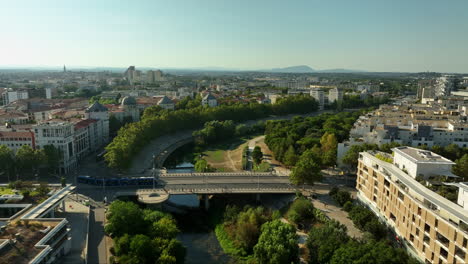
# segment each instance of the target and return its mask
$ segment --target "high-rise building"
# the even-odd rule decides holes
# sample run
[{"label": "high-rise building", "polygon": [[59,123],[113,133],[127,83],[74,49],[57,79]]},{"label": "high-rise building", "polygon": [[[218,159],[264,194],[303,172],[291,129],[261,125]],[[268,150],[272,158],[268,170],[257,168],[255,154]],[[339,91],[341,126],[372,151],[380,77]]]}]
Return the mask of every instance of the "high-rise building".
[{"label": "high-rise building", "polygon": [[[384,222],[395,231],[399,239],[406,248],[423,262],[428,263],[468,263],[468,211],[464,205],[457,204],[453,197],[438,195],[438,188],[448,188],[452,187],[457,191],[457,184],[441,182],[445,179],[454,179],[459,178],[451,173],[453,162],[432,152],[409,147],[400,147],[392,149],[395,155],[378,152],[359,152],[357,180],[358,199],[366,205]],[[463,191],[459,192],[459,201],[463,201],[467,198]],[[461,191],[467,185],[458,184]]]},{"label": "high-rise building", "polygon": [[310,96],[312,97],[318,102],[319,106],[319,110],[323,110],[324,108],[325,103],[324,98],[325,100],[324,91],[318,88],[312,88],[310,91]]},{"label": "high-rise building", "polygon": [[158,70],[154,71],[155,76],[155,80],[158,81],[163,81],[163,72],[161,70]]},{"label": "high-rise building", "polygon": [[151,70],[148,70],[146,74],[146,82],[151,84],[154,83],[155,83],[155,72]]},{"label": "high-rise building", "polygon": [[124,77],[125,77],[128,82],[129,80],[129,82],[132,86],[134,82],[134,78],[135,66],[129,66],[126,71],[125,70]]},{"label": "high-rise building", "polygon": [[329,103],[332,103],[336,101],[341,101],[343,98],[343,94],[342,90],[337,88],[334,88],[329,90],[329,94],[328,99],[329,97]]}]

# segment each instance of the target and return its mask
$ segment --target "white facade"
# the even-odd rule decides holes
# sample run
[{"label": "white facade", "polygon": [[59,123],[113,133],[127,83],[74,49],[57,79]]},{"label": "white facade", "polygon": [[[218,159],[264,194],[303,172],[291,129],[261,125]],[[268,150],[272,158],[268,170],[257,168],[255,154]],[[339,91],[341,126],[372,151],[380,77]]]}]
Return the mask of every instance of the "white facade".
[{"label": "white facade", "polygon": [[69,172],[71,169],[76,167],[76,156],[74,142],[74,124],[67,122],[47,122],[39,124],[33,126],[35,136],[36,140],[36,144],[38,148],[42,148],[46,145],[53,145],[57,148],[61,150],[62,154],[62,160],[60,164],[61,169],[65,172]]},{"label": "white facade", "polygon": [[444,175],[445,176],[454,176],[451,172],[452,167],[455,163],[441,156],[430,151],[415,148],[407,147],[399,147],[397,148],[393,148],[394,154],[393,161],[394,165],[403,171],[407,172],[407,174],[414,178],[418,177],[418,176],[426,178],[432,176]]},{"label": "white facade", "polygon": [[6,105],[15,101],[22,99],[27,99],[29,98],[28,93],[27,91],[14,91],[10,88],[3,92],[2,96],[3,104]]},{"label": "white facade", "polygon": [[218,104],[217,99],[210,93],[209,93],[203,97],[202,100],[202,105],[205,106],[212,107],[216,107]]},{"label": "white facade", "polygon": [[457,203],[465,209],[463,210],[467,210],[468,212],[468,187],[467,183],[460,183],[458,184],[459,188]]},{"label": "white facade", "polygon": [[318,88],[312,88],[310,91],[310,96],[312,97],[318,102],[319,106],[319,110],[323,110],[324,109],[325,101],[324,91]]},{"label": "white facade", "polygon": [[31,147],[31,148],[35,148],[35,140],[34,133],[33,133],[29,131],[0,131],[0,145],[5,145],[15,153],[20,148],[24,145],[27,145]]},{"label": "white facade", "polygon": [[329,103],[332,103],[336,101],[341,101],[343,98],[343,94],[342,90],[337,88],[332,88],[334,89],[330,89],[328,99],[329,97]]}]

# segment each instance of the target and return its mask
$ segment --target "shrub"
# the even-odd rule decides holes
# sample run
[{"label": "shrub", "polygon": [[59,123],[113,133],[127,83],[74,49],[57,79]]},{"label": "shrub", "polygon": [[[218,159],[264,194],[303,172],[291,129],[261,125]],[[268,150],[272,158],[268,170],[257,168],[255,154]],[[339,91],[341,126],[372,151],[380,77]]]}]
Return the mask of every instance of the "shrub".
[{"label": "shrub", "polygon": [[301,198],[296,199],[291,205],[287,213],[287,218],[291,221],[296,224],[302,224],[307,221],[312,221],[314,218],[314,208],[311,202],[309,201],[305,198],[301,197]]},{"label": "shrub", "polygon": [[350,212],[351,211],[353,207],[353,203],[350,201],[348,201],[344,203],[343,208],[346,212]]}]

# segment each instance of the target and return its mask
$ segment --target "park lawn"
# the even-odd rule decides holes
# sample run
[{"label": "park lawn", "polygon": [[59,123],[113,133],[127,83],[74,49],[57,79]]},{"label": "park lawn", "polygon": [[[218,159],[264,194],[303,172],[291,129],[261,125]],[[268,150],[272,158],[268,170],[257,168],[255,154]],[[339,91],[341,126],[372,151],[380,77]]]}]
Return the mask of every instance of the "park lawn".
[{"label": "park lawn", "polygon": [[246,143],[246,139],[237,138],[212,146],[203,152],[203,157],[208,163],[211,166],[219,171],[229,172],[230,171],[238,171],[242,170],[241,162],[243,145]]},{"label": "park lawn", "polygon": [[0,187],[0,195],[9,194],[15,194],[13,190],[9,188],[5,187]]},{"label": "park lawn", "polygon": [[204,152],[205,158],[206,159],[208,163],[220,163],[224,162],[224,155],[226,151],[224,150],[219,149],[217,150],[212,150],[206,151]]},{"label": "park lawn", "polygon": [[266,162],[262,162],[258,165],[255,165],[253,170],[256,172],[269,172],[271,168],[271,167],[270,163]]}]

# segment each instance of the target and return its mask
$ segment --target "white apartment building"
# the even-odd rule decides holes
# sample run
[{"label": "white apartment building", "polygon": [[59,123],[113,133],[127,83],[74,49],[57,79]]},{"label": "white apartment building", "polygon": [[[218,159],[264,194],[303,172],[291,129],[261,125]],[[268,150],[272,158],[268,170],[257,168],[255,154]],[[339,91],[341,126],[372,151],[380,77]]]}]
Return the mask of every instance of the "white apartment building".
[{"label": "white apartment building", "polygon": [[216,107],[218,104],[216,97],[214,97],[211,93],[207,93],[202,99],[202,105],[205,106],[212,107]]},{"label": "white apartment building", "polygon": [[23,90],[13,90],[12,88],[8,88],[1,94],[3,103],[3,105],[6,105],[15,101],[22,99],[28,99],[29,97],[29,95],[27,91]]},{"label": "white apartment building", "polygon": [[310,96],[312,97],[318,102],[319,106],[319,110],[323,110],[325,105],[325,98],[324,91],[318,88],[312,88],[310,91]]},{"label": "white apartment building", "polygon": [[63,172],[68,173],[72,169],[76,167],[77,159],[76,151],[74,141],[75,140],[74,133],[74,126],[72,123],[64,121],[62,122],[57,122],[51,121],[49,122],[44,122],[39,124],[33,125],[33,130],[35,135],[36,141],[36,145],[38,148],[42,148],[46,145],[53,145],[57,148],[62,151],[62,159],[60,163],[60,167]]},{"label": "white apartment building", "polygon": [[103,146],[109,142],[109,114],[108,109],[98,102],[95,102],[94,104],[88,107],[85,111],[85,119],[92,119],[97,121],[95,125],[93,125],[93,133],[89,133],[92,135],[96,135],[92,138],[90,138],[91,148],[98,148]]},{"label": "white apartment building", "polygon": [[341,89],[337,88],[333,88],[329,90],[329,94],[328,97],[329,103],[332,103],[336,101],[342,101],[343,99],[343,91]]}]

